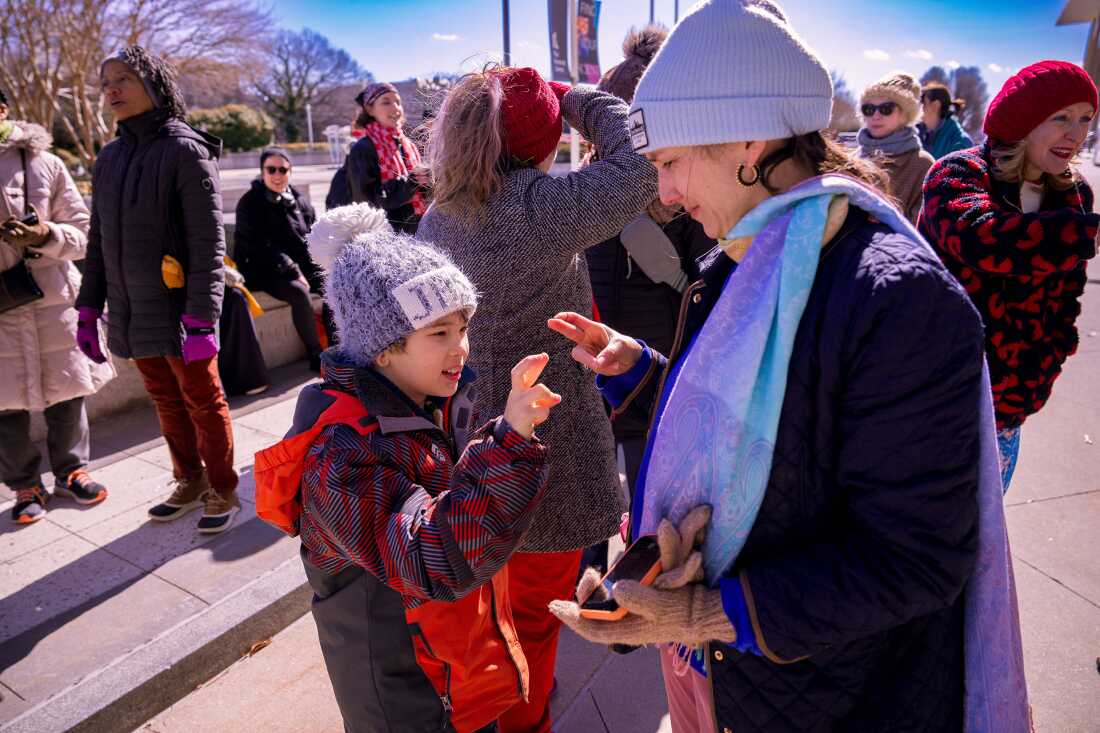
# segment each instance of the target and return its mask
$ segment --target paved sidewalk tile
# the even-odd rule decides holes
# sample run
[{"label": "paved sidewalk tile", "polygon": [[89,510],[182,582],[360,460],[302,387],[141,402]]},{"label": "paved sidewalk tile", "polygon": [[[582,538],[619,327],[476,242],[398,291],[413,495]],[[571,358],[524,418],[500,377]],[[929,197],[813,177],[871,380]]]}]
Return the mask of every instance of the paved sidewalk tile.
[{"label": "paved sidewalk tile", "polygon": [[[655,647],[646,647],[625,655],[612,654],[592,681],[589,689],[602,720],[611,733],[655,732],[670,733],[671,729],[667,712],[667,703],[660,668],[658,653]],[[563,727],[560,733],[583,733],[583,729],[568,729]]]},{"label": "paved sidewalk tile", "polygon": [[[34,524],[26,526],[17,525],[11,522],[8,516],[0,515],[0,564],[11,560],[38,551],[39,549],[71,535],[67,529],[51,521],[53,512],[48,509],[47,517]],[[10,592],[0,574],[0,598]]]},{"label": "paved sidewalk tile", "polygon": [[70,535],[38,550],[0,565],[0,645],[27,630],[137,578],[142,574],[141,569],[77,536]]},{"label": "paved sidewalk tile", "polygon": [[1097,659],[1100,655],[1100,608],[1082,599],[1046,576],[1018,560],[1014,563],[1022,625],[1022,634],[1030,703],[1033,710],[1037,733],[1095,733],[1100,730],[1100,676],[1097,669]]},{"label": "paved sidewalk tile", "polygon": [[1091,493],[1009,507],[1006,512],[1014,556],[1026,562],[1092,602],[1100,614],[1100,574],[1097,570],[1100,559],[1097,548],[1098,533],[1100,529],[1100,489]]},{"label": "paved sidewalk tile", "polygon": [[209,603],[216,602],[287,560],[299,556],[300,541],[286,535],[254,516],[242,521],[242,513],[237,516],[238,525],[234,529],[187,553],[169,560],[155,570],[155,576],[173,583]]},{"label": "paved sidewalk tile", "polygon": [[[101,595],[69,609],[47,623],[33,628],[0,646],[0,681],[27,699],[38,702],[157,636],[167,629],[201,611],[207,604],[171,584],[153,576],[134,578],[114,586]],[[8,712],[0,705],[0,718]]]},{"label": "paved sidewalk tile", "polygon": [[578,636],[567,628],[563,628],[560,638],[557,662],[556,677],[558,685],[557,691],[551,702],[551,710],[555,720],[563,715],[577,696],[589,683],[597,672],[608,660],[613,653],[605,646],[591,643]]},{"label": "paved sidewalk tile", "polygon": [[[234,421],[233,427],[234,447],[234,466],[239,467],[252,464],[254,453],[273,444],[280,439],[281,435],[243,426]],[[162,443],[156,446],[132,455],[143,460],[156,464],[166,471],[172,471],[171,458],[166,444]]]},{"label": "paved sidewalk tile", "polygon": [[139,504],[144,504],[168,495],[168,483],[172,475],[162,467],[137,458],[127,457],[92,475],[108,487],[108,498],[95,506],[82,506],[64,497],[50,502],[48,520],[78,534],[90,527],[107,521]]},{"label": "paved sidewalk tile", "polygon": [[284,435],[291,426],[296,405],[296,400],[287,400],[254,412],[234,420],[234,426],[240,425],[280,436]]},{"label": "paved sidewalk tile", "polygon": [[269,646],[242,660],[139,728],[135,733],[220,733],[224,731],[261,731],[268,733],[336,733],[344,728],[325,669],[312,617],[308,614],[275,637]]},{"label": "paved sidewalk tile", "polygon": [[[135,507],[106,521],[83,530],[81,536],[116,555],[132,563],[145,572],[151,572],[173,559],[195,551],[221,535],[198,534],[196,526],[203,513],[201,506],[180,518],[170,522],[149,522],[147,511],[156,500]],[[234,519],[235,523],[244,523],[256,516],[254,508],[250,502],[242,502],[242,507]]]}]

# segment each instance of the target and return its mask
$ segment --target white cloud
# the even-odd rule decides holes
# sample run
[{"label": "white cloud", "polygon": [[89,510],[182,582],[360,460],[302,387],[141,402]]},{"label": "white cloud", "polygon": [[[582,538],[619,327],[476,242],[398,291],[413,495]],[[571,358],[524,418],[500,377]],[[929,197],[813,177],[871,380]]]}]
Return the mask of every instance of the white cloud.
[{"label": "white cloud", "polygon": [[956,60],[948,60],[945,65],[949,70],[954,70],[960,67],[962,65]]},{"label": "white cloud", "polygon": [[867,49],[863,51],[863,55],[866,59],[874,61],[889,61],[891,57],[889,53],[881,49],[876,48],[872,49]]},{"label": "white cloud", "polygon": [[437,41],[448,42],[454,42],[460,40],[460,37],[456,34],[450,34],[432,33],[432,39]]},{"label": "white cloud", "polygon": [[990,63],[986,66],[988,70],[994,73],[1000,73],[1004,71],[1004,68],[998,64],[994,63]]},{"label": "white cloud", "polygon": [[933,54],[929,51],[925,49],[918,49],[914,50],[910,50],[906,51],[906,55],[910,58],[926,61],[933,59]]}]

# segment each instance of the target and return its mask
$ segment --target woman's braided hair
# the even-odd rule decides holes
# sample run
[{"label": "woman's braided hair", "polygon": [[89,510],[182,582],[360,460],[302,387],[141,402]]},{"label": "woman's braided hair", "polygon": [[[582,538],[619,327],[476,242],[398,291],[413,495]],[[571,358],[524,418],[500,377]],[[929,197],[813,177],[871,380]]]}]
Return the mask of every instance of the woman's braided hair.
[{"label": "woman's braided hair", "polygon": [[161,108],[167,112],[170,118],[184,119],[187,111],[182,92],[177,81],[177,71],[171,64],[138,45],[128,45],[118,54],[119,58],[150,83],[152,87],[162,98]]}]

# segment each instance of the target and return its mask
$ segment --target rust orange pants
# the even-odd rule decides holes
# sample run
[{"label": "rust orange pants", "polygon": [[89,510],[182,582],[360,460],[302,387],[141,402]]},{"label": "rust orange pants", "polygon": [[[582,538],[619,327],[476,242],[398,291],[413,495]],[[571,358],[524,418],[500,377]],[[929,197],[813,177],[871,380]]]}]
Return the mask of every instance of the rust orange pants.
[{"label": "rust orange pants", "polygon": [[135,363],[154,404],[171,457],[176,478],[191,479],[201,474],[205,468],[212,488],[223,494],[233,491],[238,483],[238,475],[233,467],[234,445],[230,413],[219,376],[216,357],[184,364],[182,358],[172,357],[136,358]]},{"label": "rust orange pants", "polygon": [[549,601],[573,599],[582,550],[560,553],[515,553],[508,564],[510,600],[515,628],[529,668],[529,694],[527,703],[521,702],[504,713],[498,721],[500,733],[548,733],[551,729],[550,702],[561,623],[548,610]]}]

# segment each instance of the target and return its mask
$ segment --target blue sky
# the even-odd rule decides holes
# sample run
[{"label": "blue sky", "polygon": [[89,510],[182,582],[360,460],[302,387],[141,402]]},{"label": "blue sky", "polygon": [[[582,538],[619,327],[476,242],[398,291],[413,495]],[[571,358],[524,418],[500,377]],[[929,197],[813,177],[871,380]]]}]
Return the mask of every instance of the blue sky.
[{"label": "blue sky", "polygon": [[[1081,61],[1088,25],[1054,27],[1065,0],[1011,0],[958,2],[950,0],[779,0],[794,27],[830,66],[841,71],[855,91],[891,71],[904,70],[919,75],[932,64],[980,66],[993,94],[1013,70],[1045,57]],[[439,71],[469,70],[502,53],[501,1],[494,0],[275,0],[275,11],[281,25],[293,29],[312,28],[347,50],[379,79],[398,80]],[[512,63],[533,66],[548,74],[549,62],[546,0],[510,0]],[[648,21],[649,0],[603,0],[599,27],[600,61],[604,70],[621,59],[620,43],[628,28]],[[672,25],[675,0],[655,0],[656,20]],[[680,0],[681,14],[693,3]]]}]

